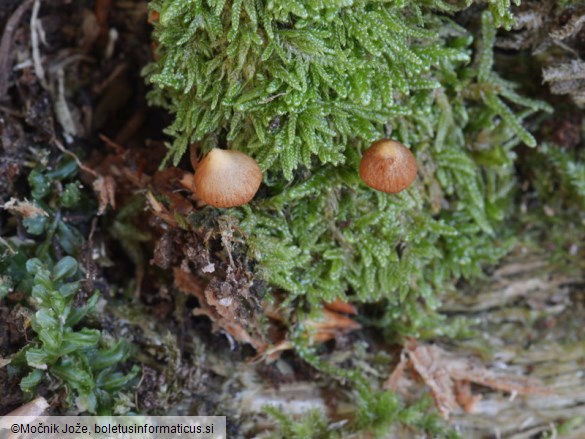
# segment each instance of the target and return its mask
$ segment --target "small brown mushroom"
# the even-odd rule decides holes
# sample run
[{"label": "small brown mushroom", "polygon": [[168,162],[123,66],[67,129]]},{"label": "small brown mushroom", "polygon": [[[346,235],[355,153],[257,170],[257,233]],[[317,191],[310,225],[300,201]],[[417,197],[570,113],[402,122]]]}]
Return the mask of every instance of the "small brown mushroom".
[{"label": "small brown mushroom", "polygon": [[364,153],[360,165],[360,176],[364,183],[377,190],[389,193],[397,193],[407,188],[414,180],[417,174],[417,168],[416,161],[410,150],[400,143],[389,139],[383,139],[373,143]]},{"label": "small brown mushroom", "polygon": [[238,206],[249,202],[255,195],[262,181],[262,172],[254,159],[239,151],[214,148],[198,164],[194,177],[194,190],[197,197],[204,202],[215,207],[225,208]]}]

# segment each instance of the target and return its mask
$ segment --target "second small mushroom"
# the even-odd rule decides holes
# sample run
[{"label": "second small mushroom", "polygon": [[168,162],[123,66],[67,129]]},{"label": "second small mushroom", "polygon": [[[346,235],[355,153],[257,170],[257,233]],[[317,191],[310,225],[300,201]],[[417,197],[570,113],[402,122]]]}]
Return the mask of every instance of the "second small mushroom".
[{"label": "second small mushroom", "polygon": [[361,161],[359,170],[361,178],[365,184],[377,190],[388,193],[397,193],[402,191],[408,187],[415,179],[417,174],[417,168],[416,161],[410,150],[400,143],[389,139],[383,139],[373,143],[364,153]]}]

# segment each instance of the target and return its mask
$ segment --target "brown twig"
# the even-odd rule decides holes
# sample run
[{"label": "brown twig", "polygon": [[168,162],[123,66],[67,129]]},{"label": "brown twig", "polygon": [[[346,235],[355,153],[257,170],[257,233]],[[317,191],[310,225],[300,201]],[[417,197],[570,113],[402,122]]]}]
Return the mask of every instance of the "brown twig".
[{"label": "brown twig", "polygon": [[123,154],[125,150],[125,148],[118,143],[111,139],[105,135],[100,133],[98,136],[106,145],[107,146],[113,149],[118,154]]},{"label": "brown twig", "polygon": [[39,44],[39,40],[44,41],[44,32],[41,23],[38,19],[38,15],[40,8],[40,0],[34,0],[34,4],[30,22],[31,42],[31,48],[33,61],[34,71],[39,81],[43,88],[48,89],[48,86],[46,81],[45,72],[42,64],[41,55]]},{"label": "brown twig", "polygon": [[100,36],[101,44],[105,44],[107,37],[109,27],[108,22],[110,11],[112,7],[112,0],[96,0],[95,5],[94,11],[100,30]]},{"label": "brown twig", "polygon": [[77,155],[70,151],[65,148],[61,143],[61,142],[56,139],[53,139],[53,143],[59,150],[73,158],[79,167],[81,169],[87,172],[98,179],[100,175],[92,169],[84,165],[80,160]]},{"label": "brown twig", "polygon": [[0,101],[6,97],[9,85],[10,68],[13,58],[11,51],[12,47],[14,33],[16,30],[24,13],[31,7],[33,0],[25,0],[14,12],[8,21],[4,30],[0,44]]}]

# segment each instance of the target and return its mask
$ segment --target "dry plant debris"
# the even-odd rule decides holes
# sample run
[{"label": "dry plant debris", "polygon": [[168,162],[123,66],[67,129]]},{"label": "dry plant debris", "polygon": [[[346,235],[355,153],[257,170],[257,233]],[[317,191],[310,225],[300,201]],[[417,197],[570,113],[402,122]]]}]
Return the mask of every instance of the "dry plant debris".
[{"label": "dry plant debris", "polygon": [[[240,292],[233,288],[233,282],[221,282],[215,277],[208,283],[191,273],[185,271],[177,266],[173,270],[175,285],[182,292],[196,297],[199,302],[199,307],[193,311],[193,315],[203,315],[208,317],[213,323],[215,331],[222,331],[238,343],[250,344],[259,353],[257,358],[272,361],[278,359],[282,352],[293,348],[293,344],[286,334],[279,334],[276,341],[272,342],[264,335],[267,331],[262,329],[258,320],[245,311],[244,306],[245,301],[240,303]],[[357,311],[353,305],[339,301],[329,304],[325,304],[320,318],[309,318],[299,323],[307,337],[311,338],[311,344],[323,343],[355,330],[361,329],[361,325],[344,314],[356,314]],[[284,320],[278,309],[264,303],[264,314],[273,322],[283,322]]]},{"label": "dry plant debris", "polygon": [[199,308],[194,310],[194,315],[205,315],[213,322],[215,331],[222,330],[238,342],[252,345],[257,351],[262,352],[266,349],[267,343],[261,335],[259,329],[254,327],[255,320],[247,319],[241,315],[241,310],[237,300],[226,290],[225,285],[215,279],[204,287],[202,280],[190,273],[184,271],[180,268],[174,268],[174,280],[178,289],[185,293],[194,295],[199,301]]},{"label": "dry plant debris", "polygon": [[476,383],[494,389],[515,394],[546,394],[551,392],[540,381],[533,378],[499,374],[478,364],[473,359],[458,356],[435,345],[417,343],[415,340],[408,340],[402,350],[400,361],[392,373],[384,384],[384,388],[408,396],[408,389],[413,385],[413,380],[406,372],[411,372],[414,379],[423,382],[430,390],[438,410],[444,418],[448,419],[451,413],[457,412],[460,408],[469,413],[474,411],[475,405],[482,395],[472,395],[470,383]]},{"label": "dry plant debris", "polygon": [[11,412],[5,416],[9,416],[30,417],[35,418],[44,414],[49,405],[48,401],[43,397],[38,397],[33,400],[25,404]]},{"label": "dry plant debris", "polygon": [[100,175],[93,183],[93,191],[98,195],[99,206],[98,210],[97,215],[103,215],[105,212],[108,205],[110,205],[115,209],[115,182],[113,178],[108,175],[104,177]]},{"label": "dry plant debris", "polygon": [[[309,318],[298,323],[298,326],[303,329],[303,336],[308,337],[310,345],[323,343],[353,331],[361,329],[362,325],[343,314],[357,315],[357,309],[352,305],[339,300],[334,301],[336,302],[326,303],[319,318]],[[274,361],[280,356],[283,351],[293,349],[294,345],[287,337],[279,342],[270,347],[258,357],[270,361]],[[266,312],[272,320],[279,320],[279,312],[274,310]]]},{"label": "dry plant debris", "polygon": [[18,27],[21,19],[31,6],[33,2],[32,0],[26,0],[16,9],[8,21],[4,29],[2,37],[0,41],[0,100],[4,100],[6,96],[9,86],[9,77],[11,70],[10,66],[13,60],[14,54],[12,47],[14,38],[14,34]]},{"label": "dry plant debris", "polygon": [[[546,0],[525,5],[516,14],[516,22],[514,26],[514,31],[498,39],[497,46],[501,48],[514,50],[531,48],[534,54],[541,54],[548,50],[549,54],[546,62],[547,66],[542,70],[543,82],[548,83],[552,94],[569,95],[576,105],[582,108],[585,104],[585,65],[581,58],[583,51],[585,16],[585,8],[577,6],[568,8],[559,7],[558,2],[550,0]],[[554,56],[549,55],[554,52]]]},{"label": "dry plant debris", "polygon": [[25,218],[29,218],[39,216],[48,216],[48,213],[42,208],[32,203],[26,199],[23,201],[17,200],[16,198],[12,198],[0,207],[5,209],[9,211],[20,215]]},{"label": "dry plant debris", "polygon": [[353,315],[357,315],[358,311],[355,305],[352,304],[339,299],[337,299],[331,302],[324,303],[324,307],[329,310],[332,311],[344,314]]}]

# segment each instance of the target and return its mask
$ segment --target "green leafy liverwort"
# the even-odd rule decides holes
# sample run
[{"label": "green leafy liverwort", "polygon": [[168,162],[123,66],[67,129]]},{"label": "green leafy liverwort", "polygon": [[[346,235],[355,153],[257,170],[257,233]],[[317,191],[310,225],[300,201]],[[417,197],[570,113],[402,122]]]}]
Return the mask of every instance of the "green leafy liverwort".
[{"label": "green leafy liverwort", "polygon": [[82,284],[85,280],[84,270],[77,261],[84,241],[82,234],[68,217],[71,213],[88,209],[83,204],[84,199],[81,195],[81,185],[75,178],[77,166],[73,160],[63,160],[52,170],[41,170],[41,165],[31,171],[28,178],[32,199],[31,205],[38,211],[21,219],[30,239],[25,239],[15,236],[2,241],[5,246],[0,254],[0,272],[2,276],[0,299],[15,291],[23,295],[22,305],[35,337],[12,358],[8,367],[11,372],[22,376],[20,389],[33,396],[41,386],[58,380],[65,387],[68,406],[76,407],[77,411],[96,414],[110,414],[115,411],[120,392],[126,389],[139,372],[138,366],[134,366],[123,372],[119,366],[131,356],[130,344],[123,340],[116,340],[105,332],[95,328],[96,322],[90,317],[95,311],[99,296],[97,290],[84,299]]},{"label": "green leafy liverwort", "polygon": [[50,270],[37,258],[29,259],[26,264],[27,272],[32,278],[31,296],[38,311],[34,315],[31,322],[32,328],[39,339],[28,345],[22,352],[28,365],[34,369],[21,382],[21,389],[31,393],[41,381],[46,369],[54,377],[61,379],[64,383],[70,398],[74,398],[78,409],[92,413],[109,413],[112,408],[114,395],[126,387],[129,381],[138,374],[137,366],[128,374],[116,371],[117,364],[128,358],[130,352],[127,343],[123,341],[112,343],[103,338],[100,330],[87,328],[76,329],[77,325],[94,309],[99,296],[95,292],[83,306],[74,306],[74,297],[80,287],[80,280],[73,280],[80,270],[74,258],[67,256],[62,259]]}]

